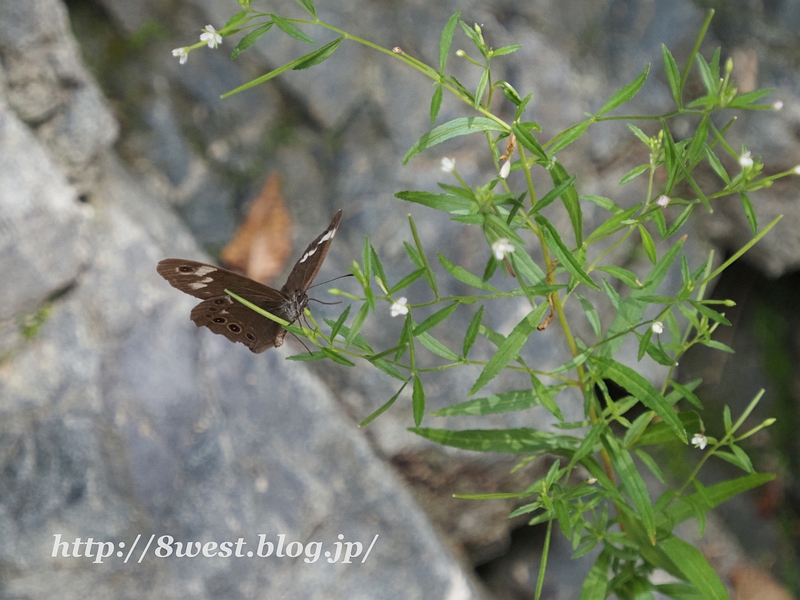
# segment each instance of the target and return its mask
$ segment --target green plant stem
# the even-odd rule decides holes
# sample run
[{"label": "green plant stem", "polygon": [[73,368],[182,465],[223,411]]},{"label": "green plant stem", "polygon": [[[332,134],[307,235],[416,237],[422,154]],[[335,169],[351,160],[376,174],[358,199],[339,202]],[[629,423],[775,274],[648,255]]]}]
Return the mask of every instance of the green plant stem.
[{"label": "green plant stem", "polygon": [[547,563],[549,555],[550,544],[554,517],[548,520],[545,540],[543,545],[542,558],[541,556],[540,566],[535,594],[535,600],[540,600],[543,587]]}]

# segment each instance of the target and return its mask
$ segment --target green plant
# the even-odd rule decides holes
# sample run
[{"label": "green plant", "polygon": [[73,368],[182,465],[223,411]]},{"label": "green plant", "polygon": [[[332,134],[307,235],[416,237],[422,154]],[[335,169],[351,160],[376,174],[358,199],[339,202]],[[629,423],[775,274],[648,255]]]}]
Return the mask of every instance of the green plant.
[{"label": "green plant", "polygon": [[[583,586],[582,599],[633,598],[654,589],[674,598],[728,598],[724,586],[699,551],[671,533],[676,524],[696,516],[703,530],[707,510],[773,477],[757,473],[739,443],[773,421],[768,420],[742,434],[742,424],[761,397],[760,393],[735,423],[726,409],[723,439],[708,438],[698,412],[676,409],[679,401],[701,409],[695,390],[700,380],[682,384],[673,379],[676,363],[690,347],[700,344],[723,351],[732,351],[711,336],[719,325],[730,325],[722,311],[732,303],[706,299],[707,285],[775,226],[779,218],[760,230],[748,195],[799,169],[763,178],[761,161],[744,148],[736,152],[724,139],[733,119],[718,127],[711,115],[722,109],[764,110],[776,107],[757,103],[769,90],[739,94],[730,78],[732,62],[721,66],[719,48],[708,62],[698,50],[714,12],[710,12],[682,71],[667,48],[662,46],[666,74],[676,107],[671,113],[652,116],[613,116],[609,114],[634,97],[648,77],[649,67],[609,99],[598,112],[540,144],[540,124],[523,119],[531,95],[523,96],[507,82],[492,78],[491,60],[515,52],[519,46],[490,49],[479,26],[468,26],[456,12],[443,28],[438,66],[428,66],[400,49],[385,49],[321,21],[311,0],[297,0],[310,19],[286,18],[252,9],[248,0],[238,0],[243,8],[219,32],[208,26],[200,43],[173,51],[184,63],[191,49],[206,44],[215,48],[223,37],[243,33],[232,59],[275,27],[302,42],[315,43],[297,26],[317,26],[336,32],[339,38],[230,92],[228,97],[290,70],[310,68],[328,59],[345,40],[360,43],[402,62],[435,82],[429,117],[435,124],[445,91],[462,100],[471,115],[436,126],[409,149],[403,162],[451,138],[478,133],[486,143],[498,174],[483,185],[471,186],[459,175],[452,160],[443,160],[443,169],[453,175],[459,185],[440,184],[440,191],[402,191],[396,197],[451,214],[452,221],[481,229],[492,252],[482,275],[472,273],[438,253],[438,262],[451,277],[479,291],[472,295],[440,296],[437,277],[410,217],[411,242],[405,244],[413,270],[392,285],[368,237],[360,261],[351,270],[362,286],[363,296],[336,291],[359,306],[352,319],[350,305],[323,331],[308,312],[313,329],[288,324],[232,294],[238,300],[310,340],[319,350],[290,357],[296,360],[330,359],[347,367],[363,359],[398,381],[398,392],[361,424],[365,425],[389,408],[410,384],[415,433],[441,444],[472,450],[520,454],[520,465],[546,453],[558,457],[545,477],[514,493],[464,496],[472,498],[518,498],[527,501],[514,514],[531,514],[530,523],[547,523],[547,539],[536,595],[541,592],[553,522],[572,543],[577,557],[602,548]],[[624,209],[608,198],[577,193],[576,180],[554,157],[596,124],[607,120],[652,121],[658,129],[651,137],[629,122],[631,133],[642,142],[647,159],[621,179],[621,185],[646,175],[647,191],[640,203]],[[560,421],[555,432],[526,429],[456,431],[421,427],[425,412],[425,390],[420,376],[469,365],[482,368],[468,395],[472,396],[505,371],[523,372],[530,380],[529,388],[466,400],[432,414],[439,416],[480,415],[524,410],[541,404]],[[691,265],[682,250],[687,236],[674,238],[698,206],[711,210],[711,201],[728,196],[739,197],[754,238],[715,270],[712,255],[700,265]],[[675,441],[691,443],[707,451],[686,480],[653,502],[639,470],[642,465],[667,485],[657,463],[644,448]],[[573,358],[555,369],[546,372],[528,364],[521,353],[530,337],[557,319]],[[380,302],[390,303],[392,316],[405,316],[402,332],[395,346],[376,351],[359,331]],[[484,306],[495,299],[524,296],[531,309],[506,337],[483,323]],[[459,28],[473,45],[479,60],[460,50],[456,54],[482,71],[474,92],[445,72],[452,42]],[[670,370],[659,388],[613,357],[628,337],[637,337],[640,361],[646,354]],[[611,251],[636,234],[653,267],[641,282],[630,270],[605,263]],[[477,306],[458,351],[448,347],[430,333],[460,308]],[[747,473],[741,477],[705,488],[696,475],[711,455],[733,463]],[[584,419],[566,423],[555,397],[567,388],[579,389],[584,398]],[[575,336],[564,305],[578,303],[596,337],[588,342]],[[571,231],[559,231],[541,211],[560,200],[571,224]],[[617,315],[604,331],[591,294],[606,294]],[[588,201],[608,213],[603,224],[585,233],[582,208]],[[676,141],[669,123],[677,115],[692,117],[697,127],[691,136]],[[706,94],[691,101],[683,100],[692,65],[698,69]],[[677,264],[683,284],[673,296],[657,294],[667,272]],[[429,286],[431,299],[410,302],[399,294],[420,278]],[[704,162],[719,178],[715,191],[704,190],[692,174]],[[479,338],[497,348],[487,362],[468,358]],[[537,193],[530,173],[545,168],[553,183],[543,196]],[[492,109],[497,98],[515,105],[514,122],[503,121]],[[512,274],[515,288],[503,292],[490,281],[500,268]],[[654,586],[649,577],[656,568],[669,572],[683,583]],[[543,264],[535,263],[520,233],[528,231],[540,248]],[[522,171],[526,189],[513,191],[506,181],[510,171]],[[416,357],[425,350],[442,361],[434,367],[422,367]],[[613,381],[628,392],[622,399],[613,399],[605,382]],[[740,172],[729,175],[719,154],[735,158]],[[618,280],[628,292],[619,294],[606,277]],[[644,319],[645,308],[657,306],[657,317]],[[655,184],[658,171],[663,171],[663,184]],[[632,418],[632,409],[644,406],[642,413]],[[413,317],[428,314],[420,323]]]}]

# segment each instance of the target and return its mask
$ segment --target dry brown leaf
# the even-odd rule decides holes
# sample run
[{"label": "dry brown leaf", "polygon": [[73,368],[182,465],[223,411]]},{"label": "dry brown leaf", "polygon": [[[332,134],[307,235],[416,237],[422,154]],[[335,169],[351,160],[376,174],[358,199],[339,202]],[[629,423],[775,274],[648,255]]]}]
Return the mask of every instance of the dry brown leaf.
[{"label": "dry brown leaf", "polygon": [[221,254],[223,261],[228,265],[243,272],[250,278],[263,283],[267,283],[281,272],[291,250],[291,219],[285,205],[280,191],[282,179],[279,173],[273,172],[252,204],[246,219],[239,228],[231,242],[224,248]]},{"label": "dry brown leaf", "polygon": [[731,577],[736,594],[736,600],[793,600],[793,596],[779,583],[773,577],[769,572],[747,564],[743,563],[734,568]]}]

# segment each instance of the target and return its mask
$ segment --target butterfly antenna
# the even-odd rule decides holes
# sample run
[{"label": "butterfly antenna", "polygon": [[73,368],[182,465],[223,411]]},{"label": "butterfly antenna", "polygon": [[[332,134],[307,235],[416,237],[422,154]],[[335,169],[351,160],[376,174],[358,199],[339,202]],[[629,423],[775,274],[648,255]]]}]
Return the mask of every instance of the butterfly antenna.
[{"label": "butterfly antenna", "polygon": [[351,273],[349,273],[344,275],[336,277],[332,279],[312,285],[307,289],[312,289],[312,288],[332,282],[346,277],[350,277],[355,276]]},{"label": "butterfly antenna", "polygon": [[327,302],[321,301],[314,298],[309,298],[309,301],[314,301],[324,305],[335,305],[340,304],[344,301]]}]

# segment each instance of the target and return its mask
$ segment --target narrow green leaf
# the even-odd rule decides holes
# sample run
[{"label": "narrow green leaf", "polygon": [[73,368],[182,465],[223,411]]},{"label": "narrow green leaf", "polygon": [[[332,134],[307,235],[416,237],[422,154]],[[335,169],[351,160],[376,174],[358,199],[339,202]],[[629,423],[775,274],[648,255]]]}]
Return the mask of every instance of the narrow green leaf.
[{"label": "narrow green leaf", "polygon": [[475,109],[480,108],[489,80],[489,70],[487,67],[483,72],[479,81],[476,91],[473,104]]},{"label": "narrow green leaf", "polygon": [[522,101],[517,107],[514,120],[519,121],[527,105],[532,98],[534,92],[530,92],[526,97],[522,99]]},{"label": "narrow green leaf", "polygon": [[376,279],[380,279],[384,286],[388,287],[388,279],[382,264],[374,247],[370,246],[370,254],[373,271],[373,275]]},{"label": "narrow green leaf", "polygon": [[504,81],[500,81],[497,85],[507,99],[518,107],[522,104],[522,99],[514,88],[508,82]]},{"label": "narrow green leaf", "polygon": [[432,270],[425,254],[415,223],[411,214],[409,213],[408,218],[411,231],[415,242],[417,253],[424,269],[423,277],[426,281],[434,293],[434,295],[438,300],[438,287],[435,275]]},{"label": "narrow green leaf", "polygon": [[659,539],[659,547],[667,555],[686,577],[699,591],[705,600],[729,600],[729,596],[724,586],[716,573],[712,568],[703,554],[695,547],[672,534],[669,534]]},{"label": "narrow green leaf", "polygon": [[700,343],[710,348],[720,350],[727,353],[734,354],[735,352],[732,348],[725,344],[714,340],[702,340]]},{"label": "narrow green leaf", "polygon": [[686,206],[680,214],[675,220],[672,225],[663,236],[665,239],[669,237],[678,231],[688,219],[697,203],[693,203]]},{"label": "narrow green leaf", "polygon": [[623,176],[620,181],[618,185],[623,185],[634,179],[644,173],[649,169],[649,164],[642,164],[632,169]]},{"label": "narrow green leaf", "polygon": [[470,450],[489,452],[501,452],[517,454],[527,452],[548,452],[571,451],[577,440],[570,439],[563,435],[526,428],[512,429],[466,430],[456,431],[450,430],[423,428],[410,428],[409,431],[443,445]]},{"label": "narrow green leaf", "polygon": [[623,282],[624,284],[633,289],[640,289],[642,286],[635,273],[623,268],[610,265],[608,266],[602,266],[597,268],[597,270],[608,273],[617,279]]},{"label": "narrow green leaf", "polygon": [[709,114],[704,114],[699,124],[698,124],[687,151],[688,160],[690,164],[695,164],[699,161],[701,153],[703,153],[706,147],[706,142],[708,138],[709,124]]},{"label": "narrow green leaf", "polygon": [[727,106],[730,108],[744,108],[749,106],[758,100],[770,94],[775,90],[772,89],[761,89],[739,95],[732,100]]},{"label": "narrow green leaf", "polygon": [[650,261],[655,265],[657,262],[657,255],[654,241],[652,237],[645,227],[639,225],[638,227],[640,234],[643,247]]},{"label": "narrow green leaf", "polygon": [[604,600],[607,596],[607,590],[609,573],[612,557],[611,553],[604,549],[598,556],[589,572],[584,580],[581,591],[580,600]]},{"label": "narrow green leaf", "polygon": [[347,358],[342,355],[331,348],[323,347],[320,351],[328,358],[339,364],[346,366],[354,367],[356,363],[354,363]]},{"label": "narrow green leaf", "polygon": [[650,138],[639,128],[632,124],[628,123],[627,126],[642,143],[649,147],[650,145]]},{"label": "narrow green leaf", "polygon": [[[356,333],[352,340],[351,345],[359,349],[368,354],[374,354],[374,350],[370,346],[361,334]],[[351,329],[345,325],[341,325],[341,331],[346,341],[351,332]],[[332,328],[336,323],[331,319],[324,318],[325,322]]]},{"label": "narrow green leaf", "polygon": [[546,144],[551,154],[558,152],[573,142],[581,136],[592,123],[591,119],[572,126],[557,135]]},{"label": "narrow green leaf", "polygon": [[585,435],[577,450],[571,459],[569,465],[571,467],[578,463],[582,459],[595,451],[595,446],[599,443],[601,435],[605,434],[608,430],[607,424],[602,420],[598,420],[592,427],[590,431]]},{"label": "narrow green leaf", "polygon": [[425,406],[425,398],[423,386],[419,376],[415,376],[413,382],[412,401],[413,415],[416,428],[419,426],[424,416]]},{"label": "narrow green leaf", "polygon": [[594,230],[587,239],[586,243],[590,244],[614,233],[624,227],[630,227],[628,222],[641,207],[641,203],[626,210],[617,212]]},{"label": "narrow green leaf", "polygon": [[443,97],[443,89],[442,85],[438,85],[435,90],[431,100],[430,111],[430,122],[433,127],[440,110]]},{"label": "narrow green leaf", "polygon": [[406,380],[396,394],[387,402],[375,411],[365,419],[359,423],[359,427],[363,427],[367,425],[391,407],[405,388],[409,380]]},{"label": "narrow green leaf", "polygon": [[621,297],[617,291],[610,285],[606,279],[601,279],[601,283],[606,294],[619,316],[624,318],[629,324],[633,325],[632,320],[627,317],[626,308]]},{"label": "narrow green leaf", "polygon": [[477,276],[471,273],[462,267],[454,264],[442,255],[437,253],[438,258],[440,262],[444,267],[455,279],[473,287],[494,292],[498,292],[497,288],[486,282]]},{"label": "narrow green leaf", "polygon": [[541,215],[536,215],[535,219],[540,226],[548,246],[558,258],[562,266],[575,278],[589,287],[596,290],[600,290],[600,288],[583,270],[573,255],[567,248],[563,242],[554,226]]},{"label": "narrow green leaf", "polygon": [[403,375],[402,375],[392,363],[383,358],[379,358],[365,357],[369,362],[382,371],[392,377],[401,381],[405,381],[408,379]]},{"label": "narrow green leaf", "polygon": [[545,196],[538,200],[529,213],[530,214],[538,213],[542,209],[550,204],[565,192],[569,187],[573,186],[576,176],[572,176],[556,185]]},{"label": "narrow green leaf", "polygon": [[687,400],[691,404],[700,410],[703,410],[703,406],[699,399],[693,392],[688,385],[686,386],[683,385],[674,381],[671,381],[670,384],[673,388],[679,392],[681,396]]},{"label": "narrow green leaf", "polygon": [[608,433],[600,438],[609,454],[622,483],[636,508],[651,544],[655,544],[656,532],[655,516],[652,503],[645,484],[629,452],[620,446],[616,436]]},{"label": "narrow green leaf", "polygon": [[301,69],[306,68],[323,61],[333,53],[344,38],[340,37],[315,51],[303,56],[280,67],[237,88],[222,95],[221,98],[226,98],[261,84],[277,76],[290,69]]},{"label": "narrow green leaf", "polygon": [[243,10],[231,16],[225,24],[223,29],[228,28],[243,20],[247,17],[250,12],[249,10]]},{"label": "narrow green leaf", "polygon": [[666,486],[667,482],[661,470],[653,458],[647,453],[640,449],[633,450],[637,456],[647,467],[651,472],[662,484]]},{"label": "narrow green leaf", "polygon": [[681,78],[677,64],[667,47],[662,42],[662,54],[666,73],[669,84],[676,106],[680,109],[682,106],[682,99]]},{"label": "narrow green leaf", "polygon": [[720,313],[712,309],[707,305],[695,300],[689,300],[689,303],[702,314],[713,321],[718,322],[729,327],[732,323]]},{"label": "narrow green leaf", "polygon": [[368,234],[365,238],[365,242],[362,251],[362,266],[363,278],[366,282],[365,288],[369,286],[369,281],[372,276],[372,257],[370,240]]},{"label": "narrow green leaf", "polygon": [[727,173],[718,157],[714,153],[709,146],[705,146],[705,151],[708,162],[717,175],[728,185],[730,185],[730,178]]},{"label": "narrow green leaf", "polygon": [[585,313],[598,341],[601,339],[601,327],[599,314],[589,300],[578,294],[575,294],[584,310]]},{"label": "narrow green leaf", "polygon": [[312,17],[316,18],[316,13],[313,0],[296,0],[300,6],[304,8]]},{"label": "narrow green leaf", "polygon": [[431,416],[455,416],[496,414],[524,410],[540,404],[539,398],[533,389],[513,391],[470,400],[456,404],[432,413]]},{"label": "narrow green leaf", "polygon": [[740,192],[739,194],[743,209],[754,236],[758,231],[758,226],[757,217],[753,206],[746,193]]},{"label": "narrow green leaf", "polygon": [[514,359],[526,342],[531,333],[535,330],[549,307],[547,303],[543,302],[518,323],[513,330],[498,348],[496,352],[486,365],[468,394],[473,394],[483,387],[503,370],[508,362]]},{"label": "narrow green leaf", "polygon": [[463,21],[458,21],[462,29],[467,36],[479,50],[482,50],[482,44],[477,34],[472,27],[468,25]]},{"label": "narrow green leaf", "polygon": [[[560,196],[565,207],[569,215],[575,237],[576,246],[580,247],[583,243],[583,234],[582,211],[580,206],[579,197],[573,185],[570,185],[562,192]],[[566,170],[561,163],[553,160],[549,170],[553,183],[557,186],[570,178]]]},{"label": "narrow green leaf", "polygon": [[418,268],[423,270],[423,275],[425,270],[424,265],[422,258],[416,248],[408,243],[404,241],[404,246],[409,257],[413,264]]},{"label": "narrow green leaf", "polygon": [[394,294],[399,291],[404,289],[410,285],[424,274],[425,271],[424,268],[419,268],[399,281],[396,285],[390,288],[389,289],[390,294]]},{"label": "narrow green leaf", "polygon": [[424,332],[415,337],[426,349],[440,357],[454,362],[459,362],[460,358],[457,354],[448,348],[438,340],[426,332]]},{"label": "narrow green leaf", "polygon": [[610,98],[597,113],[598,116],[611,111],[633,98],[641,88],[645,81],[649,72],[650,66],[648,65],[642,73],[635,79],[621,89]]},{"label": "narrow green leaf", "polygon": [[716,98],[718,93],[718,87],[720,83],[717,77],[715,77],[709,65],[702,56],[698,52],[695,56],[701,74],[701,78],[709,95]]},{"label": "narrow green leaf", "polygon": [[337,320],[335,324],[331,328],[330,340],[333,341],[337,335],[347,318],[350,312],[352,305],[348,305]]},{"label": "narrow green leaf", "polygon": [[494,120],[482,117],[468,117],[455,119],[437,127],[423,135],[408,151],[403,160],[402,164],[405,164],[415,155],[438,144],[455,137],[466,135],[478,132],[490,131],[503,132],[508,130]]},{"label": "narrow green leaf", "polygon": [[581,199],[586,200],[606,210],[615,214],[622,212],[622,209],[611,200],[605,197],[592,194],[585,194],[580,197]]},{"label": "narrow green leaf", "polygon": [[476,341],[480,328],[484,308],[483,304],[471,320],[466,332],[463,344],[463,357],[466,358],[470,350]]},{"label": "narrow green leaf", "polygon": [[459,306],[460,302],[456,302],[438,311],[431,315],[413,329],[413,335],[416,337],[431,329],[449,317],[455,309]]},{"label": "narrow green leaf", "polygon": [[308,43],[315,44],[316,42],[301,31],[288,20],[278,15],[270,14],[269,16],[280,29],[292,37],[301,41]]},{"label": "narrow green leaf", "polygon": [[657,389],[641,375],[632,369],[612,359],[594,355],[590,360],[601,369],[601,376],[612,380],[619,385],[624,388],[648,408],[654,411],[671,429],[674,435],[680,440],[687,444],[686,431],[678,416],[672,409],[671,405]]},{"label": "narrow green leaf", "polygon": [[346,347],[350,347],[359,331],[366,319],[369,307],[366,303],[362,305],[352,323],[347,334],[345,343]]},{"label": "narrow green leaf", "polygon": [[[766,474],[751,474],[706,487],[703,495],[710,504],[711,509],[738,495],[775,479],[775,474],[768,473]],[[677,500],[668,506],[663,514],[659,515],[658,527],[684,522],[693,516],[693,509],[690,501],[694,500],[695,494]]]},{"label": "narrow green leaf", "polygon": [[565,363],[559,366],[555,369],[551,371],[552,376],[563,372],[567,372],[581,365],[593,354],[593,348],[588,348],[577,355]]},{"label": "narrow green leaf", "polygon": [[339,38],[326,45],[300,59],[292,68],[294,70],[303,70],[321,63],[328,59],[336,50],[341,42],[345,38]]},{"label": "narrow green leaf", "polygon": [[519,143],[524,147],[533,153],[541,160],[547,163],[549,159],[546,152],[529,130],[524,128],[519,124],[513,124],[512,129]]},{"label": "narrow green leaf", "polygon": [[535,375],[531,374],[530,376],[533,387],[542,405],[543,406],[560,421],[564,421],[563,415],[560,409],[556,403],[551,392],[551,388],[543,384]]},{"label": "narrow green leaf", "polygon": [[274,23],[273,22],[269,22],[250,32],[241,39],[233,51],[231,56],[231,60],[235,59],[242,51],[251,46],[267,32],[271,29]]},{"label": "narrow green leaf", "polygon": [[[541,269],[524,249],[520,248],[509,254],[514,271],[519,275],[521,274],[531,285],[535,286],[543,284],[547,278]],[[493,256],[490,260],[494,260]]]},{"label": "narrow green leaf", "polygon": [[440,40],[439,57],[439,73],[443,74],[444,72],[449,52],[452,42],[456,26],[459,20],[461,9],[450,17],[442,32]]},{"label": "narrow green leaf", "polygon": [[749,473],[753,473],[754,469],[752,463],[750,459],[745,452],[741,448],[737,446],[732,444],[730,447],[733,453],[738,459],[742,469]]},{"label": "narrow green leaf", "polygon": [[508,46],[505,46],[492,51],[491,54],[494,57],[507,55],[521,49],[522,45],[512,45]]}]

